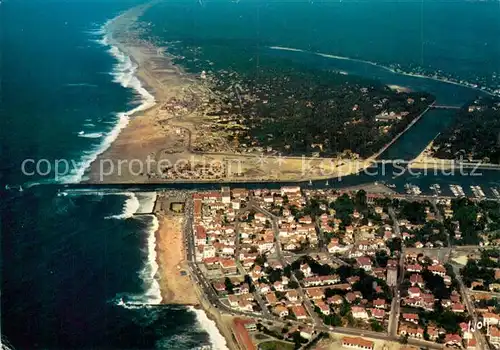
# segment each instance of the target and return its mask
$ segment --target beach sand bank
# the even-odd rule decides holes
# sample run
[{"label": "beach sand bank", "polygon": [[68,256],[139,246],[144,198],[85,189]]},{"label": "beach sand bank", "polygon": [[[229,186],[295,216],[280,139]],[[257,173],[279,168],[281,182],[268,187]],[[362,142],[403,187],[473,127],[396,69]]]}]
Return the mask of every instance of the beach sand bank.
[{"label": "beach sand bank", "polygon": [[170,210],[170,203],[180,201],[161,192],[156,201],[154,213],[158,219],[159,225],[156,235],[156,247],[158,268],[158,278],[162,299],[162,304],[173,304],[188,305],[195,314],[198,322],[209,335],[213,347],[219,349],[239,349],[232,335],[232,323],[233,317],[229,315],[223,315],[207,301],[201,289],[192,278],[186,257],[183,232],[184,224],[184,213],[175,213]]},{"label": "beach sand bank", "polygon": [[457,166],[453,160],[445,159],[441,159],[433,157],[431,150],[434,142],[430,142],[426,147],[417,157],[412,160],[408,166],[410,169],[421,170],[435,169],[438,170],[448,170],[452,169]]},{"label": "beach sand bank", "polygon": [[156,242],[157,258],[159,266],[159,281],[162,297],[162,303],[169,304],[199,305],[198,298],[192,287],[192,282],[187,271],[188,271],[183,242],[183,236],[182,229],[183,221],[183,217],[163,214],[158,214],[159,228],[156,234]]}]

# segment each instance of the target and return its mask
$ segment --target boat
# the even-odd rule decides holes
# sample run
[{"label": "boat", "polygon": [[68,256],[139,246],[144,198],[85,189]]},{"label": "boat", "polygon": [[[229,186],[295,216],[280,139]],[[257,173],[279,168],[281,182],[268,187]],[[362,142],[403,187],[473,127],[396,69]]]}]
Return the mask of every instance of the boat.
[{"label": "boat", "polygon": [[491,187],[491,191],[496,198],[500,199],[500,192],[496,189],[498,188],[493,187],[492,189]]},{"label": "boat", "polygon": [[4,187],[5,190],[16,190],[16,188],[19,192],[23,192],[23,187],[21,185],[17,186],[15,186],[17,185],[11,186],[7,184]]},{"label": "boat", "polygon": [[419,195],[423,192],[421,190],[418,186],[411,184],[408,183],[404,186],[406,190],[407,195],[408,194]]},{"label": "boat", "polygon": [[441,194],[440,185],[438,184],[432,184],[429,188],[435,192],[434,196],[436,196],[440,194]]}]

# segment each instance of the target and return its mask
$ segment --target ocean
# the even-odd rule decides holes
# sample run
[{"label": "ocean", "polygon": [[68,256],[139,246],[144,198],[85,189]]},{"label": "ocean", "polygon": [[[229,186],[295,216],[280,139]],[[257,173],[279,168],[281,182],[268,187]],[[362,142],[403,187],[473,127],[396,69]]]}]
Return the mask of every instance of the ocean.
[{"label": "ocean", "polygon": [[[127,123],[131,111],[154,102],[134,76],[135,68],[129,58],[107,45],[105,23],[121,12],[141,2],[133,0],[70,1],[52,0],[4,0],[0,5],[1,40],[0,147],[0,230],[2,241],[1,338],[15,349],[190,349],[206,346],[223,350],[225,346],[212,321],[201,311],[181,306],[157,306],[161,298],[155,276],[157,268],[154,247],[155,216],[150,215],[154,192],[138,195],[130,193],[60,193],[49,187],[28,188],[35,183],[74,183],[84,179],[84,169],[96,155],[106,149]],[[421,1],[417,2],[347,1],[338,2],[226,1],[200,1],[166,1],[151,8],[141,20],[149,28],[144,35],[167,47],[169,52],[186,56],[180,61],[192,72],[232,66],[252,68],[260,55],[283,57],[309,65],[376,78],[384,82],[432,91],[441,103],[464,103],[478,95],[480,91],[421,78],[400,75],[370,64],[319,56],[314,53],[345,56],[384,64],[417,65],[443,71],[466,80],[487,79],[495,82],[500,73],[500,2]],[[454,117],[447,112],[428,116],[388,151],[388,157],[411,158]],[[54,179],[56,160],[73,161],[70,174]],[[24,163],[26,175],[22,171],[23,161],[45,159],[38,170],[47,175],[30,175],[34,163]],[[497,172],[489,172],[485,182],[499,183]],[[271,46],[292,47],[306,52],[270,49]],[[24,191],[18,192],[16,185],[23,185]]]}]

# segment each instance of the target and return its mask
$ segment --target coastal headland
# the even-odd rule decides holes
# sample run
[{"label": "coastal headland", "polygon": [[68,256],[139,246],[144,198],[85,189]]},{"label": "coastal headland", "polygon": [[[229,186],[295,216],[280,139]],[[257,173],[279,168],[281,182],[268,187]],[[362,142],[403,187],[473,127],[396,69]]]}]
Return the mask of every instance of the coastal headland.
[{"label": "coastal headland", "polygon": [[[126,183],[199,182],[300,181],[341,177],[361,172],[373,163],[373,155],[382,149],[401,133],[427,106],[426,97],[409,97],[388,87],[353,87],[366,102],[378,100],[373,111],[381,111],[377,118],[365,122],[357,104],[353,104],[348,110],[353,115],[345,120],[340,120],[339,128],[347,128],[339,140],[330,140],[329,135],[317,136],[309,141],[294,141],[294,146],[280,144],[288,137],[283,134],[259,143],[262,137],[260,129],[267,122],[261,121],[251,124],[241,118],[241,104],[255,104],[256,111],[249,108],[250,113],[276,113],[271,110],[262,109],[269,105],[266,99],[257,100],[257,95],[247,96],[244,102],[238,89],[239,85],[224,87],[225,81],[216,81],[209,74],[195,75],[185,72],[182,67],[174,63],[175,57],[168,53],[169,49],[143,39],[142,34],[144,30],[136,19],[151,5],[135,7],[106,24],[106,42],[131,59],[136,68],[135,76],[140,80],[141,86],[138,91],[146,101],[127,116],[128,123],[108,149],[98,156],[87,171],[88,183]],[[294,119],[290,121],[276,119],[271,130],[282,131],[289,125],[294,138],[300,137],[301,128]],[[338,108],[332,105],[333,101],[304,101],[305,105],[296,107],[301,114],[308,110]],[[348,145],[354,142],[367,154],[362,156],[340,145],[342,151],[331,153],[333,142]],[[396,110],[401,108],[390,100],[395,96],[413,112],[390,113],[385,110],[392,105]],[[283,155],[279,149],[292,150],[306,143],[306,152],[289,152]],[[340,90],[339,94],[353,94],[350,90]],[[371,135],[379,135],[372,139],[363,140]],[[378,133],[371,132],[372,127],[377,127]],[[222,101],[227,98],[233,99],[228,103]],[[240,107],[234,106],[239,101]]]},{"label": "coastal headland", "polygon": [[433,155],[433,142],[431,142],[418,156],[409,162],[408,167],[410,169],[418,170],[441,171],[443,172],[464,169],[489,169],[498,170],[500,169],[500,165],[498,164],[486,162],[484,160],[468,161],[466,162],[462,160],[448,159],[438,158]]}]

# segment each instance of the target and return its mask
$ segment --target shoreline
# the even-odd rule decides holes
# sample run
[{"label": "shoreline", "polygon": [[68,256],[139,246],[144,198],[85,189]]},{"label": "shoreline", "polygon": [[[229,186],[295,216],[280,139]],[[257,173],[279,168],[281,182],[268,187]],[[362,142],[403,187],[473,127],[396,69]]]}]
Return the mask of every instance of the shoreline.
[{"label": "shoreline", "polygon": [[158,218],[159,225],[155,233],[156,243],[155,250],[158,267],[157,278],[161,295],[161,304],[185,305],[189,311],[194,313],[199,327],[208,334],[211,346],[217,349],[238,349],[232,340],[232,333],[224,317],[205,300],[203,293],[192,278],[186,257],[184,241],[184,213],[176,214],[169,212],[170,198],[164,193],[158,192],[154,206],[153,215]]},{"label": "shoreline", "polygon": [[[151,154],[151,148],[145,147],[143,138],[155,146],[163,145],[165,137],[161,126],[157,126],[161,105],[157,102],[175,96],[177,92],[182,90],[184,81],[187,77],[183,76],[177,67],[172,64],[166,68],[175,71],[165,75],[175,83],[173,85],[165,84],[150,73],[145,65],[152,56],[149,51],[154,50],[154,45],[141,43],[123,43],[110,34],[108,45],[129,59],[135,67],[130,68],[130,74],[139,82],[138,86],[122,86],[134,89],[142,97],[149,95],[153,98],[148,101],[152,104],[147,105],[148,99],[144,100],[142,104],[128,112],[120,114],[127,121],[117,129],[117,133],[104,150],[99,153],[86,171],[90,170],[90,176],[95,173],[95,165],[100,158],[120,159],[119,155],[128,154],[143,156]],[[220,334],[223,335],[228,345],[232,343],[232,338],[228,335],[227,326],[221,321],[222,317],[216,314],[211,305],[207,305],[197,287],[193,288],[199,301],[187,303],[184,294],[182,300],[174,291],[160,284],[162,295],[162,303],[175,303],[202,308],[207,317],[215,323]],[[170,228],[165,222],[165,218],[158,214],[154,213],[160,223],[155,235],[156,241],[156,259],[161,261],[161,255],[165,255],[163,251],[157,247],[164,242],[165,236],[161,233]],[[111,27],[116,26],[116,19],[123,19],[126,14],[134,13],[138,8],[135,8],[117,17],[111,22],[107,23]],[[159,273],[164,274],[168,272],[163,263],[159,262]],[[396,74],[403,74],[377,64],[361,61],[386,69]],[[448,81],[444,81],[433,78],[442,82],[459,85],[473,89],[475,88]],[[213,182],[213,179],[205,179],[199,182]],[[142,181],[148,182],[147,176],[143,176]],[[181,237],[180,242],[182,250],[184,246]],[[134,18],[128,18],[129,21],[134,21],[138,15]],[[321,178],[332,178],[330,174]],[[156,130],[151,129],[152,125],[156,125]],[[117,28],[107,28],[113,32]],[[426,76],[419,76],[423,78],[434,79]],[[168,241],[170,246],[175,246],[172,242]],[[337,176],[348,176],[343,173]],[[168,89],[161,89],[167,85]],[[148,93],[142,95],[141,91]],[[163,57],[168,63],[168,58]],[[137,181],[137,176],[132,180]],[[303,180],[313,179],[309,177]],[[139,152],[134,154],[138,148]],[[197,317],[198,322],[201,320]],[[266,181],[274,181],[270,179]]]},{"label": "shoreline", "polygon": [[500,164],[488,163],[483,163],[479,161],[474,162],[474,161],[469,162],[457,161],[453,159],[447,159],[437,158],[429,155],[431,149],[433,145],[434,140],[430,142],[418,156],[409,162],[408,168],[418,170],[429,170],[429,169],[445,171],[445,170],[468,169],[473,169],[474,172],[477,169],[500,169]]},{"label": "shoreline", "polygon": [[158,266],[159,284],[162,298],[161,304],[176,304],[198,306],[199,304],[197,296],[189,289],[190,283],[187,262],[185,259],[185,248],[183,242],[183,217],[175,215],[167,214],[162,206],[165,202],[165,198],[159,195],[156,202],[153,215],[157,217],[159,223],[158,228],[155,233],[156,243],[155,247]]},{"label": "shoreline", "polygon": [[[184,119],[166,111],[166,106],[172,104],[172,100],[177,101],[192,97],[189,93],[196,95],[197,90],[202,93],[209,92],[202,82],[194,78],[172,63],[171,58],[163,55],[164,48],[159,48],[134,36],[133,30],[128,30],[148,4],[130,10],[110,21],[105,25],[107,43],[129,58],[135,67],[133,72],[139,84],[135,91],[147,90],[151,103],[147,106],[142,105],[123,116],[127,119],[110,145],[101,151],[87,170],[88,178],[85,183],[130,183],[213,182],[274,182],[278,180],[285,182],[305,182],[311,180],[325,180],[358,174],[371,166],[372,157],[364,159],[303,157],[292,156],[286,157],[235,152],[226,153],[216,152],[191,151],[191,138],[203,138],[203,132],[198,131],[198,125],[204,123],[203,113],[193,113]],[[175,172],[166,174],[160,162],[166,162]],[[157,167],[151,172],[149,167],[144,172],[144,164],[148,165],[151,158]],[[177,170],[178,163],[188,164],[188,169]],[[265,162],[257,163],[259,157],[265,157]],[[139,168],[132,169],[134,164],[139,164]],[[196,173],[191,169],[202,168]]]},{"label": "shoreline", "polygon": [[470,86],[473,84],[467,82],[463,83],[453,81],[438,77],[428,76],[421,74],[413,73],[402,71],[396,71],[395,69],[385,65],[372,61],[344,56],[334,55],[317,52],[313,52],[301,49],[277,46],[270,46],[269,49],[287,51],[308,53],[316,55],[327,58],[331,58],[340,60],[344,60],[362,63],[371,65],[380,68],[384,69],[392,73],[407,76],[424,79],[428,79],[440,82],[454,85],[482,92],[491,96],[500,97],[500,94],[488,91],[479,87]]},{"label": "shoreline", "polygon": [[99,158],[103,154],[111,148],[116,140],[127,127],[131,119],[141,112],[145,112],[156,105],[156,100],[153,91],[144,86],[144,82],[139,79],[137,71],[139,67],[138,63],[114,37],[112,28],[114,24],[126,15],[139,9],[144,10],[153,5],[153,2],[148,4],[135,7],[105,22],[101,27],[98,32],[101,38],[94,41],[107,49],[107,53],[111,55],[117,62],[110,73],[113,77],[113,81],[125,88],[134,90],[137,96],[141,96],[140,104],[129,110],[116,112],[116,123],[108,132],[104,133],[104,137],[100,144],[90,154],[86,159],[82,159],[83,166],[77,169],[66,182],[70,183],[75,182],[87,182],[89,173],[92,166]]},{"label": "shoreline", "polygon": [[[121,116],[126,120],[100,151],[86,171],[86,183],[152,183],[193,182],[199,183],[250,182],[274,182],[279,179],[283,182],[299,182],[340,178],[359,173],[370,166],[372,157],[359,160],[336,158],[320,158],[306,157],[301,161],[295,157],[280,157],[279,165],[273,164],[256,164],[256,154],[191,151],[191,138],[204,137],[196,132],[191,136],[197,127],[193,120],[179,118],[164,111],[167,104],[187,96],[185,91],[200,88],[202,84],[173,63],[168,54],[163,55],[164,49],[134,36],[128,29],[136,20],[140,13],[152,4],[147,4],[130,10],[105,24],[107,43],[131,61],[134,67],[131,72],[139,85],[132,87],[142,96],[152,96],[143,100],[143,104]],[[398,72],[393,69],[369,61],[325,54],[314,53],[321,56],[356,61],[386,69],[394,73],[436,80],[472,89],[478,89],[466,85],[420,75]],[[192,169],[201,165],[202,171],[196,174],[191,170],[176,171],[179,163],[187,163]],[[212,163],[221,164],[220,176],[206,173],[212,171],[210,167]],[[166,161],[175,172],[171,174],[164,174],[164,169],[159,164]],[[144,164],[148,164],[150,158],[157,167],[151,171],[149,167],[144,172]],[[308,52],[303,50],[274,46],[270,49]],[[275,156],[270,155],[266,158],[268,163],[275,162]],[[230,168],[234,163],[238,168],[235,174]],[[140,168],[133,169],[133,162],[139,162]],[[127,164],[123,169],[120,164]]]},{"label": "shoreline", "polygon": [[429,169],[448,170],[453,169],[455,166],[454,161],[450,160],[435,158],[429,155],[428,154],[433,144],[434,138],[422,151],[416,158],[412,159],[408,165],[408,168],[413,169],[420,169],[425,170]]}]

